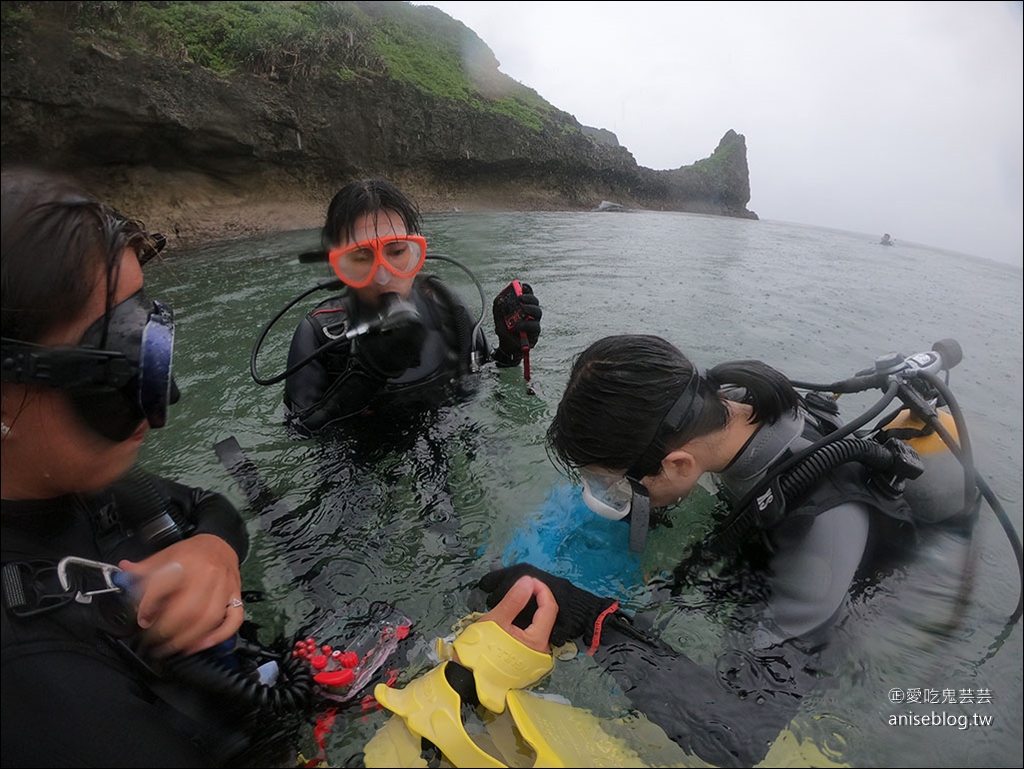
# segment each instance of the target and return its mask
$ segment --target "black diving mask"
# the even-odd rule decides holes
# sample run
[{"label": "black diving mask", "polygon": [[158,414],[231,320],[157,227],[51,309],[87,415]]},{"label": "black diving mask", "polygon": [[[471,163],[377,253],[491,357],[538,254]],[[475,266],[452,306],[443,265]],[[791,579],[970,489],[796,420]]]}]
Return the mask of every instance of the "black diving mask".
[{"label": "black diving mask", "polygon": [[2,343],[2,377],[5,381],[45,384],[65,390],[76,414],[84,424],[98,434],[114,442],[122,442],[132,435],[144,419],[153,428],[165,426],[168,406],[181,398],[172,376],[174,331],[173,312],[170,307],[158,301],[147,300],[142,289],[112,308],[109,315],[99,319],[87,329],[77,347],[49,347],[3,338]]}]

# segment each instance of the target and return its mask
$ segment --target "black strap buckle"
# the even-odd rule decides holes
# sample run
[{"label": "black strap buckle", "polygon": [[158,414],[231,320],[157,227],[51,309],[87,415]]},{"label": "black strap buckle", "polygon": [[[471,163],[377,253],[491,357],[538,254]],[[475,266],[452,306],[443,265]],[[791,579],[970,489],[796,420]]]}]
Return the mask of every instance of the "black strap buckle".
[{"label": "black strap buckle", "polygon": [[60,588],[56,565],[51,561],[36,560],[9,563],[4,565],[2,571],[3,595],[6,605],[13,614],[19,617],[30,617],[57,609],[73,601],[74,591]]}]

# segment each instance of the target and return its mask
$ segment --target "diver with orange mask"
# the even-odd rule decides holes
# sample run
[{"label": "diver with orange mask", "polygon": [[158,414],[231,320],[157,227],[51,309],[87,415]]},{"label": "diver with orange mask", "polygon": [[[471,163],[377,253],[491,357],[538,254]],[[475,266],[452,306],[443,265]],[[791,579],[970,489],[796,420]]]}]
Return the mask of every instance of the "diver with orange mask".
[{"label": "diver with orange mask", "polygon": [[[373,179],[349,183],[331,201],[322,232],[323,249],[300,257],[302,261],[328,261],[335,276],[296,298],[263,329],[252,350],[251,371],[254,381],[263,386],[285,381],[284,398],[288,423],[303,434],[312,434],[333,423],[386,408],[428,409],[471,392],[474,374],[489,360],[504,368],[522,364],[539,338],[542,310],[529,284],[514,281],[493,300],[492,311],[499,346],[492,349],[474,313],[440,278],[420,272],[427,258],[445,259],[470,272],[453,259],[427,254],[427,242],[420,232],[420,215],[416,204],[389,182]],[[341,288],[341,292],[317,304],[294,331],[285,372],[270,378],[257,374],[256,357],[269,328],[294,304],[315,290]]]}]

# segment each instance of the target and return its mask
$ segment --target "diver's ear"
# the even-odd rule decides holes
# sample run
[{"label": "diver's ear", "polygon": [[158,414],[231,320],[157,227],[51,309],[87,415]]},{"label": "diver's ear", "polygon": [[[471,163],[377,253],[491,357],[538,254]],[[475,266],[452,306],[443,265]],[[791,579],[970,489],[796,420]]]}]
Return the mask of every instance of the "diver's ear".
[{"label": "diver's ear", "polygon": [[704,471],[697,457],[685,447],[670,451],[662,460],[662,473],[672,480],[685,480],[695,482]]}]

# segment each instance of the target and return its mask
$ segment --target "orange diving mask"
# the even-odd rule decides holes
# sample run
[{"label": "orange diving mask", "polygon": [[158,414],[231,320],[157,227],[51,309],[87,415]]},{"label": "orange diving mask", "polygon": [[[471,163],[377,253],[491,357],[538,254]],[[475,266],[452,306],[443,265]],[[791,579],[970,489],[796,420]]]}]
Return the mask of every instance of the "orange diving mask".
[{"label": "orange diving mask", "polygon": [[381,267],[400,279],[414,276],[421,268],[425,260],[427,245],[424,237],[417,235],[393,235],[384,237],[365,240],[346,247],[331,249],[328,253],[328,259],[335,273],[346,284],[354,288],[361,288],[369,284]]}]

